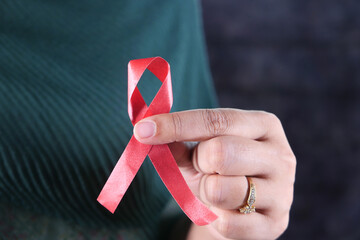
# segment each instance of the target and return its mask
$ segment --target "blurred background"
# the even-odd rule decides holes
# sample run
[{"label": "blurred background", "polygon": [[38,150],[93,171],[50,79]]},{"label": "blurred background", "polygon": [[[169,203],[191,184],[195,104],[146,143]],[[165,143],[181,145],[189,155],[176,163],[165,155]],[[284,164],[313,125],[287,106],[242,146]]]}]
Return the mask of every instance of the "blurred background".
[{"label": "blurred background", "polygon": [[281,119],[289,141],[297,158],[297,177],[295,187],[295,197],[291,213],[290,227],[280,239],[360,239],[360,57],[360,0],[315,0],[276,1],[202,0],[206,39],[212,72],[221,106],[245,109],[255,109],[273,112]]}]

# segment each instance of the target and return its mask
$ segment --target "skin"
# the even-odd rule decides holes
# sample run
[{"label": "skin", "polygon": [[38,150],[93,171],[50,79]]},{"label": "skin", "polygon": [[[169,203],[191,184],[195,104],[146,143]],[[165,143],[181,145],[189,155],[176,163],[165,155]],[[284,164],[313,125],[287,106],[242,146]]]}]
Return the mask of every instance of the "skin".
[{"label": "skin", "polygon": [[[290,147],[279,119],[273,114],[261,111],[249,111],[234,109],[201,109],[195,110],[156,115],[142,120],[134,126],[134,134],[138,141],[147,144],[168,144],[188,185],[195,195],[209,207],[219,218],[212,223],[202,227],[192,225],[186,239],[219,239],[223,240],[232,239],[276,239],[286,230],[289,220],[289,213],[293,198],[293,187],[295,179],[296,159]],[[246,203],[248,192],[248,184],[246,176],[251,177],[256,187],[256,212],[249,214],[241,214],[238,209]],[[199,143],[194,146],[189,147],[188,141],[195,141]],[[154,131],[150,130],[154,126]]]}]

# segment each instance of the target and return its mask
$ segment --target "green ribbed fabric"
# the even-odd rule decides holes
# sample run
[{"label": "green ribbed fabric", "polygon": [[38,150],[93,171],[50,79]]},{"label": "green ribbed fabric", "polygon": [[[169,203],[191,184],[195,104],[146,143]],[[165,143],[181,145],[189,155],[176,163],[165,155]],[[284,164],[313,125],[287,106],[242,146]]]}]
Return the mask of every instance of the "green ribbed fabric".
[{"label": "green ribbed fabric", "polygon": [[[45,220],[71,223],[84,229],[116,229],[124,239],[157,239],[161,213],[171,197],[147,158],[114,215],[97,203],[97,196],[132,134],[132,126],[127,114],[127,62],[132,59],[156,56],[162,56],[170,63],[173,82],[174,104],[172,111],[216,106],[216,102],[207,63],[202,32],[199,3],[192,0],[123,1],[119,0],[102,1],[96,0],[79,1],[57,0],[1,0],[0,5],[0,201],[3,205],[1,214],[11,207],[11,216],[20,216],[22,212],[39,216],[41,225]],[[17,226],[15,217],[10,221],[0,214],[0,232],[11,225]],[[152,92],[156,84],[142,82],[142,92]],[[35,221],[28,223],[26,232],[36,228]]]}]

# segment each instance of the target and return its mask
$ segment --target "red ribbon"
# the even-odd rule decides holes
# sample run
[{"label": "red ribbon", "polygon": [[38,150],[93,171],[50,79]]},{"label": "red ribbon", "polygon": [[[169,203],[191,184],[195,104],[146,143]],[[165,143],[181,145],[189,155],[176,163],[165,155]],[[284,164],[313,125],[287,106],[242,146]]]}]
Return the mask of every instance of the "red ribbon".
[{"label": "red ribbon", "polygon": [[[167,144],[159,145],[150,145],[139,143],[133,135],[96,200],[113,213],[116,209],[140,167],[146,156],[148,155],[157,172],[167,188],[186,215],[197,225],[205,225],[210,223],[218,217],[212,212],[201,202],[194,196],[185,181]],[[139,59],[130,61],[128,65],[128,112],[133,126],[142,119],[156,114],[169,113],[173,102],[170,68],[169,64],[162,57],[154,57],[152,58]],[[147,68],[163,83],[149,106],[147,106],[137,86],[138,83],[143,73]]]}]

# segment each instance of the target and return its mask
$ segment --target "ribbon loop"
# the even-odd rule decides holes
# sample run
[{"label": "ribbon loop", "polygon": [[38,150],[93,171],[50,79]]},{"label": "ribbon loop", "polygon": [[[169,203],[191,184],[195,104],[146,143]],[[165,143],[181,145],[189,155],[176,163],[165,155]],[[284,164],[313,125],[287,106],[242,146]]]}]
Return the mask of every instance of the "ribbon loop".
[{"label": "ribbon loop", "polygon": [[[113,214],[127,190],[145,158],[148,155],[157,172],[167,188],[186,215],[197,225],[205,225],[215,220],[218,217],[212,212],[194,196],[186,183],[167,144],[161,145],[148,145],[138,142],[133,135],[113,170],[99,195],[97,200]],[[173,103],[173,99],[170,70],[169,64],[161,57],[139,59],[130,61],[128,65],[128,111],[130,119],[133,125],[142,119],[156,114],[169,113]],[[147,106],[137,86],[142,75],[147,68],[163,83],[149,106]]]},{"label": "ribbon loop", "polygon": [[[170,112],[173,103],[172,90],[170,71],[170,66],[163,58],[159,57],[155,57],[153,58],[149,58],[133,60],[129,62],[128,67],[128,110],[129,116],[134,126],[138,121],[144,118],[156,114],[166,113]],[[137,86],[138,83],[142,75],[146,69],[152,72],[162,83],[161,87],[155,96],[149,107],[146,104]]]}]

